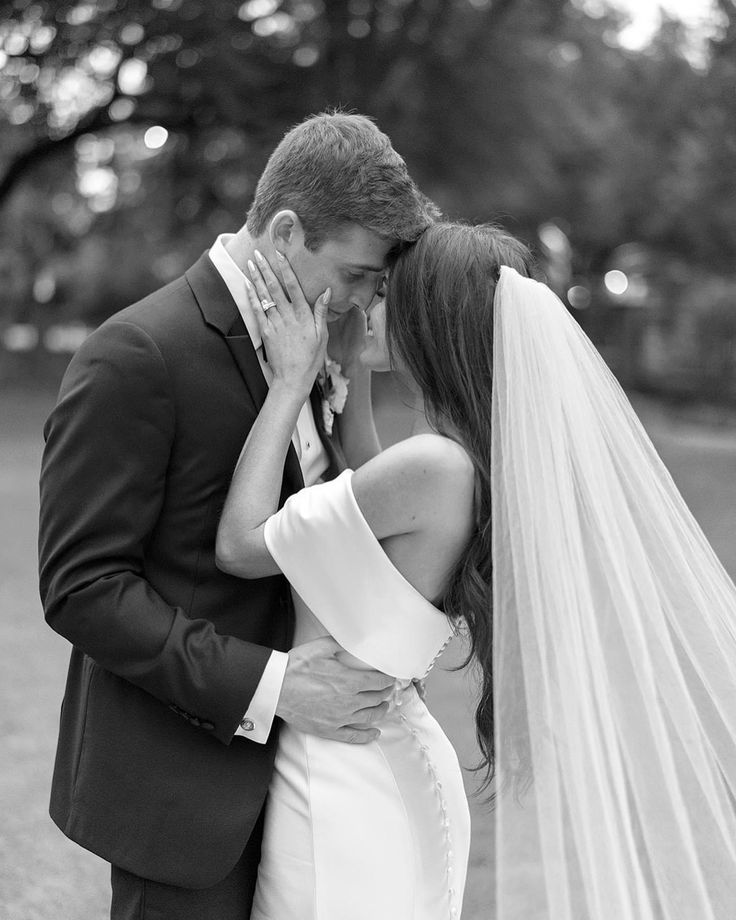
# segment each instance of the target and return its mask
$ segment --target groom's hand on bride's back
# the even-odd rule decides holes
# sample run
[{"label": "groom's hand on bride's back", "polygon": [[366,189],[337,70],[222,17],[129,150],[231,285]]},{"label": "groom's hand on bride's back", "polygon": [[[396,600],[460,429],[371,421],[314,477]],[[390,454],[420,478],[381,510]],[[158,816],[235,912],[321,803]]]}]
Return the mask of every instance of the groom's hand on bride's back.
[{"label": "groom's hand on bride's back", "polygon": [[347,660],[349,656],[332,637],[324,637],[300,645],[291,650],[278,704],[276,714],[297,730],[330,739],[356,744],[367,743],[376,739],[381,734],[376,726],[388,710],[388,699],[393,693],[394,679],[376,670],[351,667]]}]

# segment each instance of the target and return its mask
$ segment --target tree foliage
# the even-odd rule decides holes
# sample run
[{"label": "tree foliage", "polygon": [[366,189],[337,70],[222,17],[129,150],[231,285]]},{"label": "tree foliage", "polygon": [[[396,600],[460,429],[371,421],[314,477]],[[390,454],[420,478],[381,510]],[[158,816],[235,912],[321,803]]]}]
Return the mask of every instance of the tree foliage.
[{"label": "tree foliage", "polygon": [[679,24],[667,21],[649,49],[627,52],[615,41],[622,14],[589,15],[581,0],[154,0],[1,0],[0,9],[0,212],[4,248],[20,255],[30,283],[54,255],[61,279],[56,298],[95,262],[83,240],[94,229],[98,281],[75,293],[73,309],[97,317],[123,304],[134,292],[124,275],[124,253],[140,263],[132,288],[146,288],[177,273],[216,233],[241,223],[267,153],[288,126],[325,107],[337,106],[373,115],[394,141],[421,185],[452,217],[501,220],[532,242],[541,223],[552,221],[570,237],[575,274],[601,274],[622,244],[633,243],[711,268],[731,264],[736,256],[736,174],[735,17],[732,0],[720,0],[723,27],[703,64],[694,68],[684,56],[685,37]]}]

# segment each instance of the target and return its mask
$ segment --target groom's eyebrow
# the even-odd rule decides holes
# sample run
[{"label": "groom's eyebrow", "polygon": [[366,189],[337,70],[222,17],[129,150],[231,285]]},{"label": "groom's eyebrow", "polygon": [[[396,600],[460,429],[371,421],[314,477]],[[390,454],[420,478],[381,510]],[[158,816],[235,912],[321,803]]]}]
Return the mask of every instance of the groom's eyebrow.
[{"label": "groom's eyebrow", "polygon": [[348,263],[348,267],[354,269],[377,273],[382,273],[386,270],[384,266],[377,267],[373,265],[354,263]]}]

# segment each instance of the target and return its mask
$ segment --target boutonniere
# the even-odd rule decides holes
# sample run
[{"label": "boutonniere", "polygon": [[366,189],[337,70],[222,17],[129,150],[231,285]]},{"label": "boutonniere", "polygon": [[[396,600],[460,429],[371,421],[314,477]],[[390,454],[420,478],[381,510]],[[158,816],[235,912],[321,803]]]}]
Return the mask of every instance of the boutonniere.
[{"label": "boutonniere", "polygon": [[322,414],[325,431],[329,437],[332,433],[335,414],[341,414],[344,408],[348,393],[349,379],[341,373],[341,365],[326,355],[325,364],[318,374],[317,379],[322,399]]}]

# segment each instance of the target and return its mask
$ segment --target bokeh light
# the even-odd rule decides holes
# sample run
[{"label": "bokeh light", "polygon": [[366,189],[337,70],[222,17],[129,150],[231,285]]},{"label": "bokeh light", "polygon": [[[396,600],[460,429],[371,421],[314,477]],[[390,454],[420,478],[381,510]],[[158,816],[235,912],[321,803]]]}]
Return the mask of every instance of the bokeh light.
[{"label": "bokeh light", "polygon": [[82,170],[77,181],[78,192],[87,199],[89,208],[96,213],[101,213],[111,210],[114,206],[117,198],[118,178],[115,172],[106,166]]},{"label": "bokeh light", "polygon": [[278,0],[248,0],[239,8],[238,13],[239,18],[246,21],[250,21],[269,16],[275,12],[279,6]]},{"label": "bokeh light", "polygon": [[571,247],[567,236],[561,228],[554,222],[550,221],[540,225],[538,229],[538,235],[541,243],[551,254],[560,255],[567,253]]},{"label": "bokeh light", "polygon": [[56,36],[57,32],[55,27],[48,25],[39,25],[32,33],[30,39],[30,47],[34,54],[42,54],[47,50]]},{"label": "bokeh light", "polygon": [[44,345],[49,352],[71,354],[79,348],[91,331],[86,325],[78,323],[70,323],[68,324],[56,324],[49,326],[44,335]]},{"label": "bokeh light", "polygon": [[28,103],[20,103],[13,108],[8,114],[8,120],[11,124],[20,125],[30,121],[34,113],[34,107]]},{"label": "bokeh light", "polygon": [[142,25],[139,23],[133,22],[135,23],[129,23],[123,27],[120,33],[120,39],[122,43],[129,45],[134,45],[140,43],[145,36],[145,31]]},{"label": "bokeh light", "polygon": [[87,62],[94,72],[100,77],[104,79],[108,78],[113,74],[119,63],[121,58],[121,53],[118,48],[105,44],[100,44],[93,48],[87,56]]},{"label": "bokeh light", "polygon": [[293,61],[297,66],[306,68],[315,65],[319,59],[319,51],[316,46],[306,45],[296,49],[293,55]]},{"label": "bokeh light", "polygon": [[184,48],[176,55],[176,63],[178,67],[187,68],[195,66],[201,59],[201,54],[197,49],[189,48]]},{"label": "bokeh light", "polygon": [[147,129],[144,135],[144,143],[147,148],[153,150],[159,149],[164,146],[168,138],[168,131],[160,125],[156,125]]},{"label": "bokeh light", "polygon": [[26,352],[31,351],[37,347],[39,339],[39,334],[37,329],[33,324],[17,323],[9,326],[3,330],[1,339],[3,345],[7,351],[14,352]]},{"label": "bokeh light", "polygon": [[128,95],[138,95],[144,92],[147,74],[147,66],[145,62],[137,58],[131,58],[121,64],[118,74],[118,85],[121,92]]},{"label": "bokeh light", "polygon": [[124,98],[118,98],[111,103],[108,110],[110,117],[113,121],[123,121],[129,118],[135,109],[135,103],[132,99]]},{"label": "bokeh light", "polygon": [[253,23],[252,28],[253,32],[260,37],[267,37],[290,31],[293,27],[294,23],[293,19],[287,13],[278,12],[273,15],[259,19]]},{"label": "bokeh light", "polygon": [[591,302],[591,292],[586,286],[578,284],[571,287],[567,292],[567,299],[570,306],[577,310],[582,310],[588,308]]},{"label": "bokeh light", "polygon": [[609,293],[618,296],[623,295],[627,290],[629,286],[628,276],[623,271],[617,270],[610,270],[604,276],[604,284]]},{"label": "bokeh light", "polygon": [[371,31],[369,23],[363,19],[354,19],[348,24],[347,31],[353,38],[360,39],[367,37]]},{"label": "bokeh light", "polygon": [[86,3],[82,2],[77,5],[68,11],[66,15],[66,21],[71,25],[81,25],[88,22],[93,19],[97,11],[95,3]]},{"label": "bokeh light", "polygon": [[34,280],[33,285],[33,297],[36,302],[41,304],[48,303],[52,300],[56,292],[56,280],[54,275],[51,271],[45,270],[39,273]]}]

